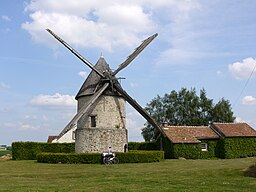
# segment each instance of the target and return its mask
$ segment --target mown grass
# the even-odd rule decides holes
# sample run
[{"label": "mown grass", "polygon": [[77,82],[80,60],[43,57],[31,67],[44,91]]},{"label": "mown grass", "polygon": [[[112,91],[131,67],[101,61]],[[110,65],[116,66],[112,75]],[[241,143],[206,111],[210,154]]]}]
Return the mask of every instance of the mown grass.
[{"label": "mown grass", "polygon": [[246,168],[255,163],[256,158],[246,158],[242,159],[216,160],[167,160],[159,163],[129,164],[122,164],[107,166],[103,165],[73,164],[43,164],[32,161],[0,161],[0,191],[78,191],[119,191],[123,192],[134,191],[155,191],[159,192],[164,191],[184,191],[188,192],[193,191],[212,191],[256,191],[256,179],[251,177],[245,177],[241,170]]}]

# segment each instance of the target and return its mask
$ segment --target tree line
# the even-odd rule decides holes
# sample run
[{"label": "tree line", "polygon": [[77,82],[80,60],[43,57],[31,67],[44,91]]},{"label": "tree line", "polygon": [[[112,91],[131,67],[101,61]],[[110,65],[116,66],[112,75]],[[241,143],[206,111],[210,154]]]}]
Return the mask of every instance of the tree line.
[{"label": "tree line", "polygon": [[[191,88],[190,90],[183,88],[177,92],[174,90],[167,94],[162,97],[158,95],[154,98],[146,105],[145,109],[156,121],[161,126],[164,122],[168,125],[177,126],[198,126],[207,125],[211,122],[234,122],[235,118],[232,111],[230,102],[223,98],[218,101],[218,103],[214,104],[212,99],[207,98],[205,89],[201,89],[199,96],[196,93],[196,88]],[[146,141],[151,141],[160,133],[146,121],[145,126],[142,130],[142,135]]]}]

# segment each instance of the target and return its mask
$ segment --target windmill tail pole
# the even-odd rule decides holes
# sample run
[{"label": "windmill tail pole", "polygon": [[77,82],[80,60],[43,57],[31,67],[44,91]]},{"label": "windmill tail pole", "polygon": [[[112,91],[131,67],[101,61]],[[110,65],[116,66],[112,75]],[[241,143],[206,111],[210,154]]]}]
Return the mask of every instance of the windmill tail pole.
[{"label": "windmill tail pole", "polygon": [[115,83],[114,86],[117,91],[124,97],[126,101],[138,111],[152,126],[159,130],[161,134],[165,137],[166,137],[166,135],[164,131],[157,123],[147,112],[147,111],[142,108],[126,91],[124,91],[118,83]]}]

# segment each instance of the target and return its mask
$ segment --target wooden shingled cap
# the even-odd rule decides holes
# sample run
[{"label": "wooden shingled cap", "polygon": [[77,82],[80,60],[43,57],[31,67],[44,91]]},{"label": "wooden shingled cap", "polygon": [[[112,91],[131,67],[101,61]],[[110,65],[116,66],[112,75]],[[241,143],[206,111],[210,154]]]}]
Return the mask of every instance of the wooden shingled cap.
[{"label": "wooden shingled cap", "polygon": [[[91,71],[90,73],[84,82],[77,94],[75,98],[77,99],[80,97],[92,95],[94,94],[97,88],[99,88],[98,86],[101,80],[101,78],[95,71]],[[103,57],[102,55],[97,62],[95,66],[96,69],[103,73],[106,71],[112,72],[109,66]],[[106,90],[104,93],[104,95],[113,95],[113,91]],[[114,94],[115,95],[121,96],[118,94]]]}]

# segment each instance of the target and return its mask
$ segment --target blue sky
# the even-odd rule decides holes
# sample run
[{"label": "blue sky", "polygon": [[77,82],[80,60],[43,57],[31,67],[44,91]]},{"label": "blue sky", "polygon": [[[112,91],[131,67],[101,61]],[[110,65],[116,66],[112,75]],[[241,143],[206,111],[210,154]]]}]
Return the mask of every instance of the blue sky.
[{"label": "blue sky", "polygon": [[[73,99],[90,70],[51,36],[46,32],[45,28],[50,28],[76,49],[92,63],[96,63],[101,53],[113,69],[117,68],[143,39],[157,32],[158,36],[129,66],[117,75],[127,78],[122,81],[123,88],[143,106],[158,94],[162,96],[172,90],[178,91],[183,87],[190,89],[195,87],[198,92],[202,87],[206,90],[208,98],[212,98],[216,104],[223,97],[231,102],[237,121],[245,121],[256,129],[256,91],[255,87],[256,45],[256,0],[228,0],[224,1],[184,0],[163,0],[159,1],[147,0],[136,1],[132,0],[126,2],[119,0],[94,1],[70,0],[36,0],[32,1],[10,0],[0,0],[0,36],[1,40],[0,53],[0,144],[10,144],[14,141],[46,141],[48,136],[58,134],[65,126],[76,112],[76,101]],[[140,130],[146,121],[127,104],[127,126],[130,141],[142,141]]]}]

